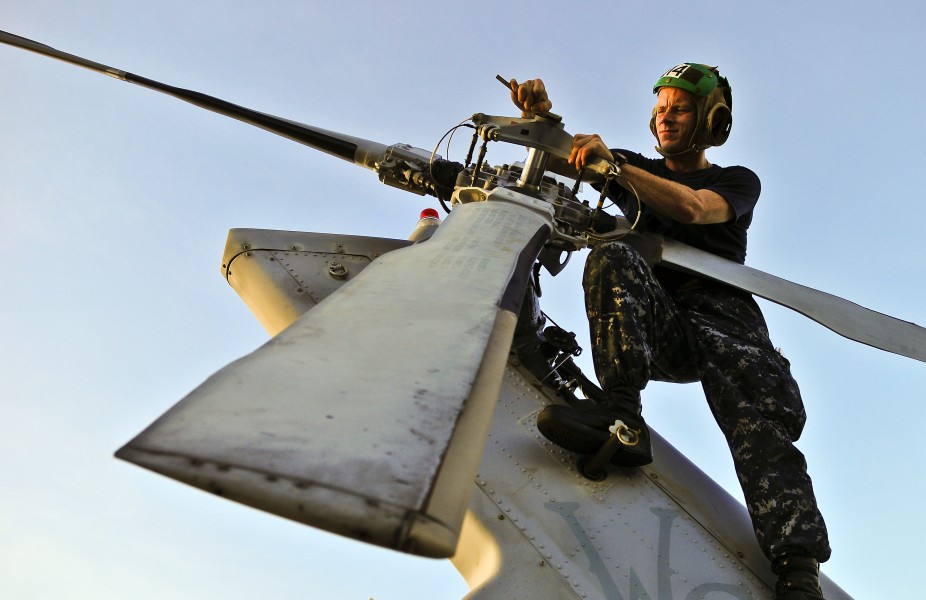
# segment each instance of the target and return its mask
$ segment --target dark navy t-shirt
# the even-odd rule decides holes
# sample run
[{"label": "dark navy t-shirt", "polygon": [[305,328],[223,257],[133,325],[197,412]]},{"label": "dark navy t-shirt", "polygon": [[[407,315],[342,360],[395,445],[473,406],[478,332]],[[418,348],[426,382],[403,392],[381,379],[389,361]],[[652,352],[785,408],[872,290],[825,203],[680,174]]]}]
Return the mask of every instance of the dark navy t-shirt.
[{"label": "dark navy t-shirt", "polygon": [[[655,175],[687,186],[695,190],[708,189],[715,192],[725,199],[735,213],[733,219],[724,223],[704,225],[684,224],[659,214],[644,204],[637,229],[656,233],[742,264],[746,260],[747,230],[752,220],[754,208],[761,190],[759,178],[750,170],[742,166],[722,167],[713,165],[709,168],[689,173],[677,173],[667,168],[665,159],[651,159],[634,152],[623,150],[615,150],[625,156],[629,164],[645,170]],[[608,187],[608,195],[632,223],[636,217],[638,203],[632,192],[612,182]]]}]

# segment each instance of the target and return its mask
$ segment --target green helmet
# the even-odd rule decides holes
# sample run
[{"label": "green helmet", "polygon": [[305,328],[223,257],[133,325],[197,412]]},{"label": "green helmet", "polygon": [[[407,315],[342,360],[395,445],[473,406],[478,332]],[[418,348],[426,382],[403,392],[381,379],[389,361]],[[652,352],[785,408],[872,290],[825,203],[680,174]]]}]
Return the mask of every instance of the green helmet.
[{"label": "green helmet", "polygon": [[[696,63],[683,63],[664,73],[654,84],[653,93],[657,94],[662,87],[676,87],[692,94],[696,100],[698,122],[688,148],[685,153],[704,149],[708,147],[721,145],[728,139],[732,125],[732,90],[726,78],[720,76],[717,67]],[[655,122],[656,112],[654,108],[650,124],[651,132],[658,138]],[[669,156],[658,146],[657,150],[664,156]],[[676,153],[668,157],[680,154]]]},{"label": "green helmet", "polygon": [[717,73],[717,68],[695,63],[684,63],[669,70],[658,79],[653,88],[653,93],[656,94],[661,87],[677,87],[689,92],[698,97],[705,97],[717,86],[719,77]]}]

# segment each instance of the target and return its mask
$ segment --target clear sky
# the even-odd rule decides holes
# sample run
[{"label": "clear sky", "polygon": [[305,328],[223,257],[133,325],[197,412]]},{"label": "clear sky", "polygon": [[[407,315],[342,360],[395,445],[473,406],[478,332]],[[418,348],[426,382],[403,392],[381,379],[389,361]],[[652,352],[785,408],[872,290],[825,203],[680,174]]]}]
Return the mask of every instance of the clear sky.
[{"label": "clear sky", "polygon": [[[380,185],[372,173],[171,98],[23,51],[3,46],[0,53],[0,233],[5,247],[0,298],[0,582],[10,598],[460,598],[467,589],[449,562],[420,559],[346,540],[219,499],[112,458],[112,453],[218,368],[262,344],[267,336],[219,274],[226,230],[244,226],[405,238],[431,201]],[[513,110],[496,77],[543,77],[570,133],[600,133],[607,143],[655,155],[648,127],[653,82],[663,71],[685,60],[717,64],[733,84],[734,124],[731,140],[707,155],[714,163],[748,165],[762,178],[763,190],[750,236],[748,265],[926,325],[922,224],[926,219],[921,182],[926,131],[920,100],[926,93],[922,3],[886,1],[876,6],[846,2],[402,2],[248,2],[0,0],[0,28],[133,73],[210,94],[269,113],[386,143],[404,142],[429,150],[448,128],[476,112],[510,114]],[[774,341],[790,359],[810,417],[802,441],[835,551],[824,570],[855,598],[912,598],[922,586],[926,365],[848,341],[791,311],[763,302]],[[644,395],[648,422],[736,496],[741,497],[722,437],[711,419],[698,386],[651,385]],[[585,254],[578,254],[562,276],[544,279],[544,310],[587,340],[578,280]],[[457,141],[450,156],[461,161],[467,143]]]}]

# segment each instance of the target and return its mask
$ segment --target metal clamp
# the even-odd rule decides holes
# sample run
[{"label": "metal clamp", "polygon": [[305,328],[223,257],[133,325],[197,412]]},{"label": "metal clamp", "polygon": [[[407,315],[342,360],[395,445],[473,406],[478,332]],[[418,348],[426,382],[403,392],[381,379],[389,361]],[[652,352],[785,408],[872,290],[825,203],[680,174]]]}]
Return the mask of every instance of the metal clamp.
[{"label": "metal clamp", "polygon": [[586,477],[594,481],[601,481],[605,479],[607,474],[605,468],[613,456],[624,447],[636,446],[640,441],[640,430],[632,429],[621,420],[617,420],[609,429],[611,435],[608,439],[594,455],[587,459],[583,459],[579,464],[580,472]]}]

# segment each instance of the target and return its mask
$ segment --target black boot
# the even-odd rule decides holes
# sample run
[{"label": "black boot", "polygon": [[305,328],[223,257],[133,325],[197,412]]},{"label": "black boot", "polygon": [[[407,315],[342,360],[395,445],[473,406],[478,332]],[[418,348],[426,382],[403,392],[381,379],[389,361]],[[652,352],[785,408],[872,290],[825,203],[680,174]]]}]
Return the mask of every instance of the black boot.
[{"label": "black boot", "polygon": [[537,426],[542,435],[559,446],[571,451],[588,455],[595,454],[612,435],[611,429],[619,419],[626,427],[617,429],[616,434],[621,443],[621,447],[610,460],[611,464],[627,467],[636,467],[651,463],[653,459],[649,431],[641,415],[639,392],[608,394],[608,404],[582,410],[571,406],[557,405],[546,406],[537,416]]},{"label": "black boot", "polygon": [[799,556],[785,556],[775,560],[772,565],[773,572],[779,576],[776,586],[776,600],[824,600],[819,583],[819,564],[817,560],[809,557]]}]

